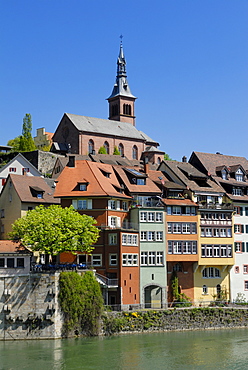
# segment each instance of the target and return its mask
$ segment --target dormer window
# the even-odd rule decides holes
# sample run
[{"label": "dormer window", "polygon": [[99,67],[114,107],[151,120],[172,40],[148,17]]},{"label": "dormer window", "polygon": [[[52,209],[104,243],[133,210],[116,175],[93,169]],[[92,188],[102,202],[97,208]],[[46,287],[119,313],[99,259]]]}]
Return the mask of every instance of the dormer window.
[{"label": "dormer window", "polygon": [[235,174],[235,177],[236,181],[242,182],[243,180],[244,182],[244,174],[242,170],[240,169],[238,169]]},{"label": "dormer window", "polygon": [[89,184],[85,183],[81,183],[80,185],[79,183],[79,190],[82,191],[87,191],[87,185]]},{"label": "dormer window", "polygon": [[137,180],[137,185],[146,185],[146,179],[144,178],[137,178],[136,182]]},{"label": "dormer window", "polygon": [[242,189],[240,188],[233,188],[233,195],[238,196],[242,196],[243,194]]},{"label": "dormer window", "polygon": [[30,187],[31,192],[34,198],[35,197],[39,199],[43,199],[44,190],[36,186],[31,186],[33,187]]},{"label": "dormer window", "polygon": [[222,179],[227,180],[227,171],[226,170],[222,170],[221,173]]}]

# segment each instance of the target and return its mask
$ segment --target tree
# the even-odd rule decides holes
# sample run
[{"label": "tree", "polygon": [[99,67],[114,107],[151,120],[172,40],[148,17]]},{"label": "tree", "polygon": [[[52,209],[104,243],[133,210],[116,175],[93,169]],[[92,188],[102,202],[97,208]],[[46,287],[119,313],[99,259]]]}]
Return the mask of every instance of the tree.
[{"label": "tree", "polygon": [[118,146],[114,146],[114,150],[113,155],[120,155],[120,153],[117,147]]},{"label": "tree", "polygon": [[32,151],[36,149],[36,147],[33,140],[31,132],[32,130],[32,121],[31,114],[26,114],[23,120],[22,133],[21,137],[20,138],[20,151]]},{"label": "tree", "polygon": [[31,114],[26,114],[24,118],[23,117],[22,135],[18,136],[15,138],[8,141],[7,145],[12,146],[12,152],[25,152],[32,151],[37,149],[33,140],[31,132],[32,130],[32,123]]},{"label": "tree", "polygon": [[106,148],[103,146],[102,145],[99,149],[98,154],[107,154]]},{"label": "tree", "polygon": [[170,154],[165,153],[164,156],[164,160],[172,160],[172,158],[168,155]]},{"label": "tree", "polygon": [[42,204],[33,210],[28,211],[27,215],[22,218],[17,219],[12,226],[12,232],[9,233],[9,237],[13,240],[21,241],[24,246],[28,246],[33,251],[38,251],[52,255],[56,255],[62,252],[75,252],[77,251],[90,253],[94,249],[93,245],[97,240],[99,236],[99,230],[93,225],[97,222],[92,217],[85,215],[81,215],[71,206],[68,208],[63,208],[58,205],[52,205],[46,208]]}]

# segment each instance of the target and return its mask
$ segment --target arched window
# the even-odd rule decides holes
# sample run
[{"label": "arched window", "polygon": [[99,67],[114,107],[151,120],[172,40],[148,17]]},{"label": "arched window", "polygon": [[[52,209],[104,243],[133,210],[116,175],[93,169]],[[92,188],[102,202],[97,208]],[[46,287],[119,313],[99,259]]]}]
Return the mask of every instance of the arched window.
[{"label": "arched window", "polygon": [[138,149],[136,145],[134,145],[132,149],[132,158],[134,159],[138,159]]},{"label": "arched window", "polygon": [[124,156],[124,147],[122,143],[120,143],[118,147],[118,149],[120,153],[121,156]]},{"label": "arched window", "polygon": [[88,145],[88,153],[90,154],[94,154],[94,141],[93,140],[89,140]]},{"label": "arched window", "polygon": [[106,150],[107,154],[109,154],[109,144],[106,140],[104,143],[104,147]]},{"label": "arched window", "polygon": [[207,267],[209,268],[204,268],[202,272],[203,279],[204,278],[220,278],[220,270],[217,268],[211,267]]},{"label": "arched window", "polygon": [[219,284],[217,284],[216,288],[217,298],[220,299],[221,297],[221,285]]},{"label": "arched window", "polygon": [[131,105],[129,104],[123,104],[123,113],[126,115],[131,115]]},{"label": "arched window", "polygon": [[113,104],[111,107],[111,116],[117,116],[118,114],[118,105],[117,104]]},{"label": "arched window", "polygon": [[203,285],[202,290],[202,294],[207,294],[208,293],[208,289],[206,285]]}]

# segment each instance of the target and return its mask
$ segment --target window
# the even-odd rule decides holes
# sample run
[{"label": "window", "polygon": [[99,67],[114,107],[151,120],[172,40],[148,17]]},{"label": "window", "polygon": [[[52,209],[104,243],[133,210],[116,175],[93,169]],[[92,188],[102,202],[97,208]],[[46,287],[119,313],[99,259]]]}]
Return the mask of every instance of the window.
[{"label": "window", "polygon": [[173,211],[173,215],[180,215],[181,213],[181,207],[177,206],[173,206],[172,211]]},{"label": "window", "polygon": [[240,188],[233,188],[233,190],[232,194],[235,196],[242,196],[243,194],[242,189]]},{"label": "window", "polygon": [[110,254],[109,257],[109,264],[112,266],[116,266],[117,264],[117,254]]},{"label": "window", "polygon": [[235,266],[235,273],[238,274],[239,272],[239,266]]},{"label": "window", "polygon": [[94,141],[93,140],[89,140],[88,145],[88,153],[90,154],[94,154],[95,153],[94,146]]},{"label": "window", "polygon": [[156,217],[156,222],[163,222],[163,213],[161,212],[157,212],[155,213]]},{"label": "window", "polygon": [[243,212],[243,207],[235,206],[234,205],[234,210],[236,213],[236,215],[242,215],[243,214],[242,210]]},{"label": "window", "polygon": [[4,258],[0,258],[0,268],[4,268],[5,266],[5,259]]},{"label": "window", "polygon": [[138,254],[122,254],[122,265],[125,266],[138,266]]},{"label": "window", "polygon": [[195,241],[168,241],[168,254],[196,254],[197,252],[197,242]]},{"label": "window", "polygon": [[154,222],[155,220],[155,213],[153,212],[148,212],[148,222]]},{"label": "window", "polygon": [[244,182],[244,175],[242,170],[240,169],[238,169],[235,174],[235,177],[236,181],[242,182],[243,180]]},{"label": "window", "polygon": [[79,184],[79,190],[82,191],[86,191],[87,189],[87,183],[81,183],[83,184]]},{"label": "window", "polygon": [[223,169],[221,172],[222,179],[227,180],[227,171]]},{"label": "window", "polygon": [[16,168],[12,167],[10,167],[9,170],[9,172],[16,172]]},{"label": "window", "polygon": [[92,265],[95,266],[101,266],[102,264],[102,256],[101,254],[97,255],[98,254],[94,255],[93,253],[92,258]]},{"label": "window", "polygon": [[122,234],[122,244],[124,245],[137,246],[138,244],[138,238],[136,234]]},{"label": "window", "polygon": [[16,264],[17,268],[24,268],[24,258],[19,257],[19,259],[18,257],[16,261],[17,263]]},{"label": "window", "polygon": [[243,265],[243,273],[246,274],[248,273],[248,265],[246,264],[247,265]]},{"label": "window", "polygon": [[7,268],[14,268],[14,258],[7,258]]},{"label": "window", "polygon": [[105,141],[103,146],[104,146],[105,149],[107,154],[109,154],[109,143],[106,141]]},{"label": "window", "polygon": [[178,263],[173,266],[173,271],[176,272],[182,272],[183,271],[182,266],[180,263]]},{"label": "window", "polygon": [[92,209],[92,199],[82,199],[78,200],[72,200],[72,204],[74,208],[79,210],[88,209]]},{"label": "window", "polygon": [[155,232],[153,231],[148,231],[148,241],[154,241],[155,239]]},{"label": "window", "polygon": [[123,201],[122,204],[122,209],[125,211],[129,210],[128,209],[128,203],[125,201]]},{"label": "window", "polygon": [[206,285],[203,285],[202,290],[202,294],[204,295],[208,294],[208,289]]},{"label": "window", "polygon": [[235,252],[242,252],[242,242],[235,242],[234,244],[235,248]]},{"label": "window", "polygon": [[145,231],[141,231],[140,234],[140,240],[142,241],[146,241],[147,239],[147,232]]},{"label": "window", "polygon": [[207,267],[209,268],[204,268],[202,272],[202,277],[205,278],[220,278],[220,270],[217,268],[211,267]]},{"label": "window", "polygon": [[156,231],[156,241],[163,241],[163,232],[161,231]]},{"label": "window", "polygon": [[181,254],[182,252],[182,242],[180,241],[175,241],[173,245],[173,254]]},{"label": "window", "polygon": [[129,104],[123,104],[123,114],[126,115],[131,115],[131,105]]},{"label": "window", "polygon": [[154,251],[150,251],[148,252],[141,252],[140,261],[141,265],[144,266],[163,266],[164,264],[164,255],[162,251],[160,252]]},{"label": "window", "polygon": [[29,168],[22,168],[22,174],[24,175],[29,172]]},{"label": "window", "polygon": [[244,290],[248,290],[248,281],[244,281]]},{"label": "window", "polygon": [[243,233],[243,227],[242,226],[244,225],[236,224],[234,226],[234,232],[237,233]]},{"label": "window", "polygon": [[114,200],[109,200],[108,203],[108,209],[110,209],[115,210],[116,208],[116,201]]},{"label": "window", "polygon": [[140,212],[140,222],[146,222],[147,220],[147,212]]},{"label": "window", "polygon": [[109,234],[109,244],[112,245],[116,245],[117,243],[117,234]]},{"label": "window", "polygon": [[5,213],[4,209],[1,209],[1,213],[0,211],[1,215],[1,218],[4,218],[5,217]]},{"label": "window", "polygon": [[137,178],[136,183],[138,185],[146,185],[146,179],[144,178]]},{"label": "window", "polygon": [[132,149],[132,159],[138,159],[138,149],[136,145],[134,145]]},{"label": "window", "polygon": [[118,147],[119,152],[121,156],[124,156],[124,147],[122,143],[120,143]]},{"label": "window", "polygon": [[109,216],[109,226],[112,228],[120,227],[120,218],[115,216]]},{"label": "window", "polygon": [[232,245],[204,245],[204,243],[201,247],[201,257],[208,257],[206,258],[212,257],[216,258],[221,257],[226,257],[231,258],[232,256]]}]

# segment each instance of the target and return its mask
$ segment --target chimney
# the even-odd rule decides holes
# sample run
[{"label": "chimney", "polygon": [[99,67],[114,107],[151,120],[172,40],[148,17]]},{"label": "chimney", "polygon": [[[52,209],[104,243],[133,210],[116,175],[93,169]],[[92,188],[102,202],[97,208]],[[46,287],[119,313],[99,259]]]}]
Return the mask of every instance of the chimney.
[{"label": "chimney", "polygon": [[149,167],[148,158],[147,155],[144,159],[144,171],[147,175],[149,172]]},{"label": "chimney", "polygon": [[75,156],[69,156],[69,160],[67,166],[70,167],[75,167]]},{"label": "chimney", "polygon": [[187,157],[185,156],[182,157],[182,162],[187,162]]}]

